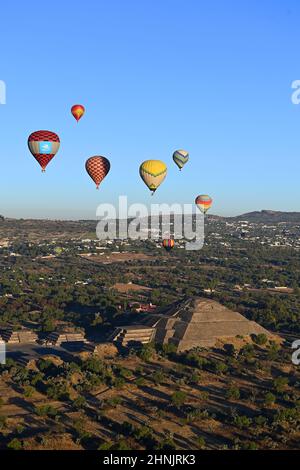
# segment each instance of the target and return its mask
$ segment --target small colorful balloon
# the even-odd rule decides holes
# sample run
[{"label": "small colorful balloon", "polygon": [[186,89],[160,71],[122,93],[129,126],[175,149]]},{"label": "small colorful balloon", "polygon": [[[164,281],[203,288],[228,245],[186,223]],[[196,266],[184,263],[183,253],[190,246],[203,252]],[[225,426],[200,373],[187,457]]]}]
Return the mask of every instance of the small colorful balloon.
[{"label": "small colorful balloon", "polygon": [[169,252],[174,248],[175,244],[174,239],[164,239],[162,243],[163,248],[168,252]]},{"label": "small colorful balloon", "polygon": [[185,164],[188,162],[189,158],[189,154],[187,151],[180,149],[182,150],[176,150],[173,154],[173,159],[175,163],[181,171]]},{"label": "small colorful balloon", "polygon": [[59,150],[60,145],[60,141],[59,137],[56,133],[49,131],[44,130],[40,130],[32,133],[28,139],[28,146],[31,153],[37,161],[41,167],[43,172],[45,172],[46,167]]},{"label": "small colorful balloon", "polygon": [[195,199],[195,203],[200,211],[204,214],[209,210],[212,205],[213,201],[211,197],[207,195],[200,195]]},{"label": "small colorful balloon", "polygon": [[96,185],[97,190],[98,189],[100,184],[104,179],[106,177],[110,170],[110,164],[109,160],[105,157],[101,156],[94,156],[89,158],[86,162],[85,167],[87,172]]},{"label": "small colorful balloon", "polygon": [[85,109],[83,105],[75,104],[77,105],[72,106],[71,111],[71,112],[73,116],[76,120],[78,122],[83,116],[85,112]]}]

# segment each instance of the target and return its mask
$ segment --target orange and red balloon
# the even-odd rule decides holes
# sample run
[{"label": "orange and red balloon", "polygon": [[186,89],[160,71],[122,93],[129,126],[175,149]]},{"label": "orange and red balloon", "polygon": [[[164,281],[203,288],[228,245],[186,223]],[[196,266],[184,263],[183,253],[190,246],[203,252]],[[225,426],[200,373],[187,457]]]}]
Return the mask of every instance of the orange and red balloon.
[{"label": "orange and red balloon", "polygon": [[85,109],[83,105],[75,104],[77,105],[72,106],[71,111],[71,112],[73,116],[76,120],[77,122],[81,119],[85,112]]}]

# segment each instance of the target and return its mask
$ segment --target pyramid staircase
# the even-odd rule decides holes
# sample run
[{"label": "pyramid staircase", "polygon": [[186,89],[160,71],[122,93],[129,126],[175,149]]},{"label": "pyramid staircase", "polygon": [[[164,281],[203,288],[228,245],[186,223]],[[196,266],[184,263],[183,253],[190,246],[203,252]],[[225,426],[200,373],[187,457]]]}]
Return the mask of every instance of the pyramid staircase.
[{"label": "pyramid staircase", "polygon": [[120,346],[126,347],[131,344],[147,344],[151,342],[154,337],[155,329],[151,327],[142,326],[136,325],[137,326],[120,327],[115,329],[113,333],[108,337],[108,341],[111,341]]}]

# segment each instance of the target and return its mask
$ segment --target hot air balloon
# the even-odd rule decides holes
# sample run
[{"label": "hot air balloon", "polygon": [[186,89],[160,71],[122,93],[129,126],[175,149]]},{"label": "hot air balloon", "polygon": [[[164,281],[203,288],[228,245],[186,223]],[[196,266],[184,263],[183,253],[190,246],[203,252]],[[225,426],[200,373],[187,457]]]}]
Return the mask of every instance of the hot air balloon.
[{"label": "hot air balloon", "polygon": [[85,167],[87,172],[92,179],[95,183],[96,184],[96,188],[99,189],[100,184],[109,172],[110,170],[110,163],[108,159],[102,156],[94,156],[89,158],[86,162]]},{"label": "hot air balloon", "polygon": [[59,150],[60,144],[60,140],[57,134],[53,132],[44,130],[34,132],[29,136],[28,141],[28,146],[30,151],[34,157],[38,162],[42,168],[43,173],[46,167]]},{"label": "hot air balloon", "polygon": [[175,244],[175,243],[173,239],[164,239],[162,243],[163,249],[164,247],[166,251],[169,252],[174,248]]},{"label": "hot air balloon", "polygon": [[165,163],[159,160],[147,160],[141,164],[140,169],[140,175],[143,180],[152,193],[153,194],[164,180],[166,176],[167,172],[167,167]]},{"label": "hot air balloon", "polygon": [[77,104],[73,106],[72,105],[71,111],[72,115],[73,115],[77,122],[81,119],[85,112],[85,110],[84,106]]},{"label": "hot air balloon", "polygon": [[195,203],[201,212],[205,214],[210,208],[212,206],[212,202],[213,202],[210,196],[206,195],[200,195],[196,198]]},{"label": "hot air balloon", "polygon": [[189,158],[189,154],[187,151],[183,150],[176,150],[173,154],[173,159],[176,165],[179,167],[180,171],[187,162],[188,162]]}]

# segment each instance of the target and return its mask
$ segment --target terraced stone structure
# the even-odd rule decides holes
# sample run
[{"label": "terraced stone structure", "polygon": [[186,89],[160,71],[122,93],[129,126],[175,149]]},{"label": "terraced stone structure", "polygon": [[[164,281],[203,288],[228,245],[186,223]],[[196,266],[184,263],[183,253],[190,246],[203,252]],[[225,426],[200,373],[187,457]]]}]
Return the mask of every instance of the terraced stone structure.
[{"label": "terraced stone structure", "polygon": [[272,336],[268,331],[255,322],[250,321],[240,314],[229,309],[217,302],[206,298],[193,298],[174,304],[161,312],[156,314],[152,313],[143,315],[139,323],[151,327],[155,329],[154,342],[161,344],[174,344],[177,348],[178,352],[189,350],[198,347],[212,347],[216,345],[217,340],[230,340],[240,335],[244,337],[261,334]]},{"label": "terraced stone structure", "polygon": [[112,341],[120,346],[126,347],[140,343],[141,344],[145,344],[149,343],[153,340],[155,332],[155,328],[148,327],[141,325],[132,325],[130,326],[125,326],[116,328],[108,339],[108,341]]},{"label": "terraced stone structure", "polygon": [[56,346],[60,346],[64,343],[74,343],[78,342],[82,343],[86,343],[87,341],[83,333],[81,332],[61,332],[55,331],[57,332],[52,332],[48,337],[46,343],[50,345]]},{"label": "terraced stone structure", "polygon": [[25,329],[17,330],[13,330],[13,328],[4,328],[0,330],[0,337],[5,343],[12,344],[19,344],[36,343],[36,342],[38,338],[36,333],[31,330]]}]

